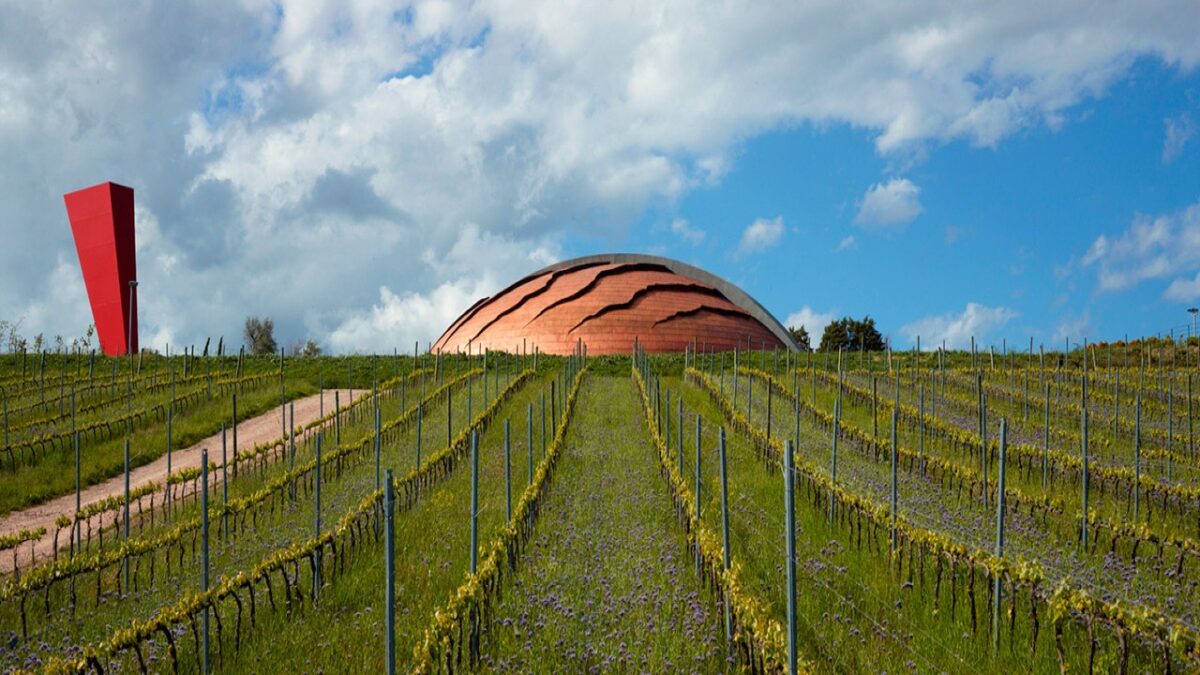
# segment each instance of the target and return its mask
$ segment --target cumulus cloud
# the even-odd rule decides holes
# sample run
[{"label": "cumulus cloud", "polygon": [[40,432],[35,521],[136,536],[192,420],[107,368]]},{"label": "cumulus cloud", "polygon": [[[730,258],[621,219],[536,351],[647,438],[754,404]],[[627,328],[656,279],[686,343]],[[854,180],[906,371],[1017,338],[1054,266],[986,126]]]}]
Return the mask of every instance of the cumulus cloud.
[{"label": "cumulus cloud", "polygon": [[[1095,268],[1097,276],[1098,287],[1101,292],[1121,291],[1145,281],[1190,275],[1200,270],[1200,201],[1177,212],[1158,216],[1138,215],[1126,231],[1115,236],[1102,234],[1096,238],[1080,258],[1082,268]],[[1189,286],[1186,280],[1176,278],[1163,295],[1169,299],[1180,299],[1187,294]]]},{"label": "cumulus cloud", "polygon": [[676,218],[671,223],[671,231],[682,240],[693,245],[697,245],[701,243],[705,240],[706,234],[704,230],[691,226],[686,219]]},{"label": "cumulus cloud", "polygon": [[878,183],[869,188],[862,200],[855,222],[868,227],[878,227],[901,226],[914,220],[923,210],[919,200],[920,188],[906,178],[894,178],[885,183]]},{"label": "cumulus cloud", "polygon": [[[108,178],[133,186],[156,239],[143,249],[144,335],[190,344],[209,334],[235,339],[246,314],[271,314],[282,341],[350,335],[375,309],[402,306],[417,296],[451,305],[514,277],[513,259],[477,246],[470,262],[442,262],[472,238],[520,251],[552,251],[576,233],[618,236],[654,202],[721,181],[747,138],[800,123],[844,123],[869,134],[882,157],[905,157],[954,139],[989,147],[1028,126],[1058,126],[1071,107],[1106,90],[1142,54],[1185,69],[1200,63],[1199,5],[1181,0],[1150,9],[1143,3],[913,3],[881,5],[852,23],[843,21],[844,5],[832,1],[749,7],[664,1],[648,12],[644,4],[418,0],[408,4],[286,0],[188,0],[121,7],[70,0],[56,3],[9,3],[0,28],[0,196],[6,215],[0,226],[0,316],[21,319],[26,330],[78,334],[89,321],[86,302],[60,290],[59,262],[73,255],[61,194]],[[444,328],[429,314],[417,331],[430,341]]]},{"label": "cumulus cloud", "polygon": [[782,237],[784,230],[783,216],[778,216],[772,219],[758,218],[743,231],[737,250],[738,255],[746,255],[773,247],[777,244]]},{"label": "cumulus cloud", "polygon": [[1196,132],[1196,125],[1188,114],[1184,113],[1178,116],[1164,120],[1165,128],[1164,146],[1162,153],[1162,164],[1169,164],[1181,155],[1186,145],[1194,136]]},{"label": "cumulus cloud", "polygon": [[1016,311],[1003,306],[989,307],[971,301],[961,313],[950,312],[942,315],[925,317],[901,327],[900,332],[913,344],[919,335],[924,344],[940,346],[944,340],[948,348],[960,348],[969,347],[973,336],[977,342],[986,340],[990,334],[1018,316]]},{"label": "cumulus cloud", "polygon": [[1182,278],[1172,281],[1162,295],[1165,299],[1183,302],[1192,302],[1200,298],[1200,271],[1193,278]]},{"label": "cumulus cloud", "polygon": [[814,348],[819,342],[825,326],[834,320],[834,312],[818,313],[806,304],[800,310],[789,315],[783,324],[788,327],[804,327],[807,331]]}]

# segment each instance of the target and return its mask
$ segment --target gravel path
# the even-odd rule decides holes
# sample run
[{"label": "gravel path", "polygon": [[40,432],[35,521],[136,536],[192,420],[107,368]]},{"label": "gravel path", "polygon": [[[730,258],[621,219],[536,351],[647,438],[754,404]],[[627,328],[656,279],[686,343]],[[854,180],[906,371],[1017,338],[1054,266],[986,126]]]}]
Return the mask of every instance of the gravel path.
[{"label": "gravel path", "polygon": [[[75,512],[75,496],[73,492],[35,506],[0,517],[0,536],[26,529],[46,528],[47,534],[34,542],[20,544],[15,563],[22,568],[28,567],[32,559],[41,559],[53,554],[55,521],[60,514],[70,515]],[[246,448],[278,438],[282,426],[281,409],[277,407],[264,414],[239,422],[237,429],[239,447]],[[220,434],[216,433],[189,447],[172,451],[172,470],[176,472],[186,468],[199,468],[202,449],[220,449]],[[130,474],[131,490],[150,482],[164,483],[167,477],[167,458],[165,454],[151,462],[132,470]],[[124,474],[85,488],[80,496],[83,506],[122,494],[124,490]],[[320,394],[314,394],[294,401],[296,426],[306,424],[319,417],[321,407]],[[0,575],[13,572],[14,558],[9,550],[0,555]],[[369,390],[339,390],[342,400],[358,398]],[[179,485],[180,495],[190,493],[193,483]],[[324,395],[331,408],[334,390],[326,390]],[[133,510],[140,514],[141,500],[134,503]],[[156,505],[163,501],[157,498]]]}]

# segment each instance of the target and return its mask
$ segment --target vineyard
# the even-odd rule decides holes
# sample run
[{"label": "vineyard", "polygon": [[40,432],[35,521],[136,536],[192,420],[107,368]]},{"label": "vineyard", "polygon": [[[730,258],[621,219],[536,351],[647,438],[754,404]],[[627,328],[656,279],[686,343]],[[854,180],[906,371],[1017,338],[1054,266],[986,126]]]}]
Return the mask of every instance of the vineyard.
[{"label": "vineyard", "polygon": [[1069,351],[801,353],[750,351],[611,356],[516,354],[398,354],[347,357],[2,355],[0,365],[4,434],[0,465],[0,671],[7,672],[805,672],[1190,672],[1200,670],[1200,375],[1197,346],[1144,340]]}]

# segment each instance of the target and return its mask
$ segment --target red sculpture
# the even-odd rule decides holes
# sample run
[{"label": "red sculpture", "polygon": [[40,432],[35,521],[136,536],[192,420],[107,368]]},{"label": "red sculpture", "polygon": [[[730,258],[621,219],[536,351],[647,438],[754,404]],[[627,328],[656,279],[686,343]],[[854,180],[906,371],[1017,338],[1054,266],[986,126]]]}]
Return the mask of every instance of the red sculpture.
[{"label": "red sculpture", "polygon": [[136,308],[129,305],[136,302],[136,291],[131,298],[130,282],[136,279],[136,267],[134,225],[134,201],[132,188],[109,182],[100,184],[64,195],[65,202],[101,348],[106,355],[114,356],[138,351]]}]

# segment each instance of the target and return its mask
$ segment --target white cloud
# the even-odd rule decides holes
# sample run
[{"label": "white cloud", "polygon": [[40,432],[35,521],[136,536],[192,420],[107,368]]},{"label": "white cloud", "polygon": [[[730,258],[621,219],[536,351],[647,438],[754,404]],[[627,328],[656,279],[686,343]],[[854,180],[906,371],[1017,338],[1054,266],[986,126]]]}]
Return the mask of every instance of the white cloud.
[{"label": "white cloud", "polygon": [[746,255],[772,247],[778,243],[784,233],[784,225],[782,216],[778,216],[772,219],[758,218],[743,231],[737,250],[738,255]]},{"label": "white cloud", "polygon": [[905,178],[895,178],[887,182],[873,185],[863,197],[855,222],[868,227],[878,227],[901,226],[914,220],[923,210],[919,200],[920,188]]},{"label": "white cloud", "polygon": [[805,304],[800,310],[789,315],[784,323],[786,327],[798,327],[803,326],[807,331],[814,348],[820,340],[825,326],[834,320],[834,312],[822,313],[817,312]]},{"label": "white cloud", "polygon": [[1181,155],[1186,145],[1195,135],[1197,130],[1196,125],[1188,114],[1184,113],[1176,117],[1164,119],[1165,131],[1164,145],[1162,153],[1162,164],[1169,164]]},{"label": "white cloud", "polygon": [[1200,298],[1200,271],[1192,278],[1180,278],[1173,281],[1164,292],[1163,296],[1165,299],[1183,302],[1192,302]]},{"label": "white cloud", "polygon": [[835,249],[837,251],[851,250],[857,247],[857,241],[853,235],[849,235],[840,240]]},{"label": "white cloud", "polygon": [[[656,200],[671,200],[728,175],[745,140],[802,123],[845,124],[871,136],[879,155],[902,162],[952,140],[991,147],[1023,128],[1061,125],[1072,106],[1101,95],[1143,54],[1184,70],[1200,63],[1200,5],[1184,0],[1144,3],[894,3],[880,5],[847,23],[843,4],[831,1],[774,5],[604,2],[600,3],[422,0],[403,6],[356,0],[192,0],[134,5],[115,13],[101,3],[7,3],[0,37],[0,200],[6,212],[0,230],[0,317],[22,318],[25,331],[75,334],[89,322],[86,302],[56,288],[58,260],[74,256],[60,195],[109,178],[135,187],[143,221],[158,223],[138,267],[145,277],[143,335],[187,343],[222,334],[234,342],[247,313],[272,315],[282,342],[309,336],[325,341],[381,306],[381,286],[398,298],[433,297],[445,287],[471,291],[510,281],[537,261],[493,256],[486,242],[521,251],[551,251],[577,232],[619,237]],[[443,327],[427,312],[422,341],[432,340]]]},{"label": "white cloud", "polygon": [[[1091,328],[1090,313],[1086,310],[1078,315],[1070,315],[1064,316],[1056,327],[1052,339],[1054,345],[1062,344],[1064,348],[1068,346],[1066,342],[1081,344]],[[1060,347],[1052,346],[1055,350]]]},{"label": "white cloud", "polygon": [[[1103,292],[1120,291],[1134,286],[1144,281],[1192,274],[1200,270],[1200,202],[1174,213],[1156,216],[1139,215],[1135,217],[1129,229],[1117,236],[1099,235],[1080,258],[1081,267],[1096,269],[1099,290]],[[1169,299],[1177,299],[1187,292],[1187,283],[1177,278],[1164,295]]]},{"label": "white cloud", "polygon": [[925,317],[901,327],[900,332],[913,344],[919,336],[924,344],[941,346],[943,339],[948,348],[960,348],[969,347],[973,336],[977,342],[984,341],[992,332],[1002,327],[1019,315],[1016,311],[1003,306],[989,307],[971,301],[961,313],[948,313],[941,315]]},{"label": "white cloud", "polygon": [[706,235],[705,231],[699,228],[692,227],[686,219],[676,218],[671,223],[671,231],[677,236],[688,243],[695,245],[702,243],[705,239]]}]

